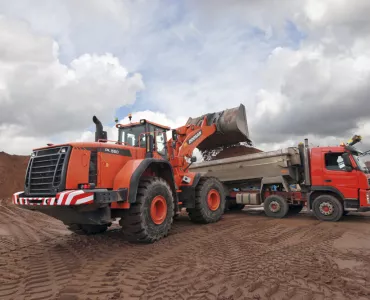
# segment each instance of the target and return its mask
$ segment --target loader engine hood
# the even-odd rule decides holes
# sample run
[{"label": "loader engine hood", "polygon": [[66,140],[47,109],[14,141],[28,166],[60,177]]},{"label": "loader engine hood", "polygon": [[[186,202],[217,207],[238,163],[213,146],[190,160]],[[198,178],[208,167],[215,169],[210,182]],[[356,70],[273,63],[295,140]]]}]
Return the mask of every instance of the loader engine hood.
[{"label": "loader engine hood", "polygon": [[210,150],[220,147],[234,145],[243,142],[251,143],[248,130],[245,106],[242,104],[239,105],[241,106],[229,109],[218,112],[206,114],[196,118],[189,118],[186,125],[195,125],[200,126],[205,116],[207,117],[207,125],[216,124],[217,132],[213,135],[204,140],[197,148],[201,151]]}]

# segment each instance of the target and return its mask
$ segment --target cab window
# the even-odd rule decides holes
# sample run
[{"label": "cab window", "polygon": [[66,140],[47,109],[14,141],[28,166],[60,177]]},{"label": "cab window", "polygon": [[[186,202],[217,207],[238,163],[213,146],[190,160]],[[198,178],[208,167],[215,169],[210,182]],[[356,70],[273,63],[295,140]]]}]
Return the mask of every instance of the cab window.
[{"label": "cab window", "polygon": [[325,163],[326,169],[336,171],[341,171],[345,169],[345,165],[344,163],[343,156],[342,158],[343,153],[326,153],[325,156]]},{"label": "cab window", "polygon": [[166,131],[163,129],[150,124],[149,127],[149,131],[151,135],[153,135],[154,140],[155,144],[155,151],[162,156],[166,156],[167,155],[166,140]]}]

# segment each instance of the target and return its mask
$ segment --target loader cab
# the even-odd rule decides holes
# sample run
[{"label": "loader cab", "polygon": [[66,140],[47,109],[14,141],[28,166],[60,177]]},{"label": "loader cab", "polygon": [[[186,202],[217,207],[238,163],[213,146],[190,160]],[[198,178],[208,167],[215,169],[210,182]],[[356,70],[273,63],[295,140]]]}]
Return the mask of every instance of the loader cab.
[{"label": "loader cab", "polygon": [[144,148],[146,147],[146,139],[148,134],[153,136],[154,144],[154,150],[160,155],[165,158],[167,157],[167,148],[166,146],[167,142],[167,138],[166,134],[170,129],[169,127],[161,125],[143,119],[139,121],[141,122],[126,124],[116,124],[119,131],[118,142],[128,146]]}]

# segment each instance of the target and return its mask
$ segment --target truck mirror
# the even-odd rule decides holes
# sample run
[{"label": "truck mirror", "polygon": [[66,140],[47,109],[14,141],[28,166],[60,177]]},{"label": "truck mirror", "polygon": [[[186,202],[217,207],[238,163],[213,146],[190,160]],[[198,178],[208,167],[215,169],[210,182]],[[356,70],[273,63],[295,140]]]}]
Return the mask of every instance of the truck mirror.
[{"label": "truck mirror", "polygon": [[191,163],[195,163],[197,160],[198,159],[194,156],[192,156],[191,159]]},{"label": "truck mirror", "polygon": [[349,153],[343,153],[343,155],[342,156],[345,167],[345,170],[349,172],[352,171],[353,167],[350,159]]}]

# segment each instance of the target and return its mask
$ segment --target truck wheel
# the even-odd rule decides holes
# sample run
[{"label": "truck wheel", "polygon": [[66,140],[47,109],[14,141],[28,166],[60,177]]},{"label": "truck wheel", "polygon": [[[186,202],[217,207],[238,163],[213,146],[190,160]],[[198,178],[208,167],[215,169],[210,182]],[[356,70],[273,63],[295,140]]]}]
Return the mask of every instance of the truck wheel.
[{"label": "truck wheel", "polygon": [[188,215],[191,220],[196,223],[211,223],[216,222],[220,219],[224,212],[225,206],[225,194],[223,186],[221,182],[215,178],[208,178],[204,177],[200,179],[200,180],[196,188],[195,194],[195,208],[187,208]]},{"label": "truck wheel", "polygon": [[124,234],[130,242],[152,243],[168,235],[168,233],[172,225],[174,213],[174,201],[171,189],[164,179],[157,177],[141,179],[137,194],[136,202],[131,204],[131,207],[120,221]]},{"label": "truck wheel", "polygon": [[72,224],[68,226],[68,229],[73,232],[80,235],[91,235],[105,232],[109,226],[110,224],[99,225],[91,224]]},{"label": "truck wheel", "polygon": [[295,215],[300,213],[303,208],[303,205],[289,205],[289,208],[288,215]]},{"label": "truck wheel", "polygon": [[287,202],[283,197],[276,195],[269,195],[264,201],[264,210],[265,214],[269,217],[280,218],[284,218],[287,214],[289,210],[289,206]]},{"label": "truck wheel", "polygon": [[314,201],[312,206],[313,212],[317,219],[324,221],[330,221],[334,222],[339,221],[339,220],[343,215],[343,206],[341,202],[335,197],[331,195],[322,195],[317,197]]}]

